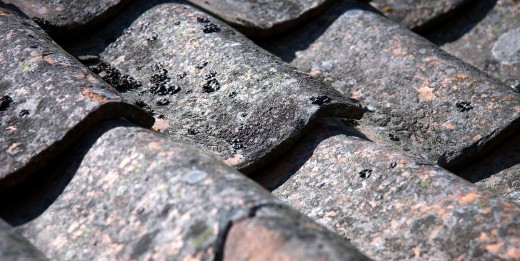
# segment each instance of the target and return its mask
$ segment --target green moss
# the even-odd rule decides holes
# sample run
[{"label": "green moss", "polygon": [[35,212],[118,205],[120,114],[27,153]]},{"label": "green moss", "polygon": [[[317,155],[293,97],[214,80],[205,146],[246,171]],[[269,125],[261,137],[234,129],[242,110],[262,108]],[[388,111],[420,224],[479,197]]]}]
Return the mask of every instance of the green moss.
[{"label": "green moss", "polygon": [[208,227],[205,229],[200,233],[192,240],[192,244],[193,248],[197,249],[200,247],[207,241],[211,238],[213,234],[213,229],[210,227]]},{"label": "green moss", "polygon": [[30,62],[27,62],[19,64],[19,70],[23,71],[21,72],[26,72],[30,70],[32,68],[32,64]]},{"label": "green moss", "polygon": [[420,185],[422,188],[426,188],[430,186],[428,185],[430,185],[428,181],[422,181],[420,184]]},{"label": "green moss", "polygon": [[271,81],[272,84],[275,84],[282,81],[283,79],[283,75],[276,75]]},{"label": "green moss", "polygon": [[385,6],[384,8],[383,6],[383,11],[386,12],[392,12],[393,10],[393,8],[389,6]]}]

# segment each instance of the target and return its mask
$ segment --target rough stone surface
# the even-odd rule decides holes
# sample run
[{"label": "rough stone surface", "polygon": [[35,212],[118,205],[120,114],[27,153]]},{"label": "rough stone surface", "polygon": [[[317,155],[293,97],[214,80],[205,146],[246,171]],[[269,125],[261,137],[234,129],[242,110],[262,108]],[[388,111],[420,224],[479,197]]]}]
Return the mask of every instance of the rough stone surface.
[{"label": "rough stone surface", "polygon": [[426,35],[428,39],[441,46],[443,49],[466,62],[475,66],[507,84],[512,87],[518,86],[518,90],[520,90],[520,2],[516,0],[483,0],[476,3],[461,15],[447,21],[447,26],[441,26]]},{"label": "rough stone surface", "polygon": [[269,36],[283,32],[304,22],[311,17],[317,14],[323,10],[336,0],[252,0],[248,1],[238,0],[188,0],[191,2],[210,12],[216,16],[231,24],[242,32],[249,36],[258,37],[262,37]]},{"label": "rough stone surface", "polygon": [[338,236],[331,233],[322,233],[322,227],[295,211],[285,208],[268,206],[260,209],[255,213],[255,217],[241,220],[233,224],[228,234],[225,247],[224,256],[224,260],[332,260],[370,260],[358,252],[352,251],[344,247],[344,241],[335,239]]},{"label": "rough stone surface", "polygon": [[[123,96],[153,113],[157,120],[154,128],[170,136],[190,141],[199,147],[216,153],[223,160],[247,173],[286,149],[314,123],[326,115],[336,115],[349,118],[360,118],[363,112],[361,108],[332,88],[309,76],[300,72],[260,48],[225,24],[198,11],[188,5],[174,2],[160,4],[155,1],[142,1],[116,20],[90,44],[75,48],[79,54],[100,51],[100,59],[141,84],[121,92]],[[106,47],[98,45],[105,38],[121,34],[118,38]],[[93,65],[94,71],[100,65]]]},{"label": "rough stone surface", "polygon": [[38,261],[49,260],[33,246],[24,238],[14,231],[14,229],[2,220],[0,220],[0,260],[17,261]]},{"label": "rough stone surface", "polygon": [[517,132],[511,139],[509,139],[482,159],[472,164],[468,168],[456,173],[472,182],[476,182],[477,186],[484,188],[513,201],[519,205],[520,205],[520,136]]},{"label": "rough stone surface", "polygon": [[0,44],[1,48],[0,53],[0,103],[0,190],[20,182],[39,170],[46,162],[64,151],[75,141],[99,122],[106,119],[124,117],[148,127],[153,124],[153,118],[137,107],[123,102],[121,97],[108,85],[56,45],[35,23],[0,4]]},{"label": "rough stone surface", "polygon": [[32,18],[47,31],[52,34],[79,34],[99,24],[119,11],[133,0],[91,0],[87,1],[81,0],[67,0],[63,1],[49,0],[1,0],[7,4],[12,4],[16,6],[27,15]]},{"label": "rough stone surface", "polygon": [[347,135],[339,131],[318,131],[304,140],[273,169],[268,170],[272,175],[294,173],[284,184],[275,190],[274,194],[316,221],[346,238],[368,256],[377,260],[517,260],[520,256],[520,208],[514,204],[484,191],[441,168],[413,158],[400,151]]},{"label": "rough stone surface", "polygon": [[379,10],[389,18],[404,25],[413,30],[422,30],[426,28],[430,28],[447,17],[453,14],[453,12],[460,8],[470,1],[466,0],[424,0],[420,1],[412,0],[375,0],[370,2],[370,4]]},{"label": "rough stone surface", "polygon": [[[185,143],[173,141],[169,138],[151,131],[135,127],[118,127],[119,123],[105,126],[86,140],[86,145],[79,145],[87,149],[75,150],[84,156],[76,155],[81,163],[76,170],[71,169],[72,177],[62,177],[51,182],[50,187],[60,190],[55,184],[61,184],[64,190],[55,201],[49,197],[36,196],[25,204],[17,203],[17,207],[2,215],[9,218],[10,222],[16,224],[30,216],[37,218],[17,228],[20,232],[51,258],[58,260],[94,260],[100,257],[117,260],[212,260],[221,258],[228,250],[224,248],[228,231],[233,229],[235,223],[243,220],[263,218],[263,209],[280,208],[277,220],[271,220],[275,226],[282,229],[275,238],[288,244],[299,242],[292,251],[299,253],[326,251],[329,256],[340,257],[344,255],[365,259],[355,249],[347,244],[344,240],[296,213],[246,177],[210,156]],[[43,205],[50,205],[46,210],[40,207],[42,214],[34,212],[36,201]],[[284,253],[277,253],[272,260],[279,260]],[[243,252],[248,255],[256,254]]]},{"label": "rough stone surface", "polygon": [[301,30],[270,46],[265,44],[272,50],[301,69],[322,78],[345,95],[359,100],[364,105],[366,114],[360,123],[362,130],[371,140],[399,145],[403,148],[451,169],[459,168],[501,141],[517,129],[520,113],[520,96],[505,85],[439,49],[425,39],[377,14],[364,5],[353,1],[343,1],[329,10],[318,19]]}]

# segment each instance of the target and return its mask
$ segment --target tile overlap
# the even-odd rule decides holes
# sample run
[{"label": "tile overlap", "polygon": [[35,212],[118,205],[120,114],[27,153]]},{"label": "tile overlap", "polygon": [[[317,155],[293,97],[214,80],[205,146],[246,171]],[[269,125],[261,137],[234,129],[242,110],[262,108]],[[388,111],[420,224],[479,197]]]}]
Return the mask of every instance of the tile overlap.
[{"label": "tile overlap", "polygon": [[507,86],[477,69],[446,53],[425,39],[385,18],[358,1],[343,1],[334,6],[306,27],[287,36],[281,40],[266,44],[270,49],[302,70],[320,77],[345,95],[360,100],[366,112],[359,126],[370,139],[385,143],[392,143],[450,169],[455,169],[465,166],[505,139],[518,129],[520,113],[520,96]]},{"label": "tile overlap", "polygon": [[139,260],[363,260],[431,259],[436,260],[520,260],[520,232],[518,130],[520,112],[518,76],[518,0],[443,0],[439,1],[375,0],[371,3],[395,21],[386,18],[366,1],[303,0],[255,1],[210,0],[206,1],[157,0],[35,1],[1,0],[17,4],[27,16],[16,11],[14,6],[0,5],[0,259],[13,260],[89,260],[106,259]]},{"label": "tile overlap", "polygon": [[138,107],[123,101],[120,95],[107,84],[58,46],[32,21],[0,3],[0,44],[1,48],[0,53],[0,89],[2,102],[0,112],[0,189],[4,189],[24,181],[29,176],[34,174],[45,175],[37,172],[49,161],[63,153],[78,139],[92,129],[94,125],[106,119],[125,117],[144,126],[152,126],[153,119]]},{"label": "tile overlap", "polygon": [[[221,159],[244,172],[248,173],[291,146],[312,124],[327,116],[338,116],[358,120],[362,115],[362,108],[329,86],[299,71],[258,47],[227,25],[185,4],[174,2],[162,4],[148,1],[142,2],[117,19],[102,35],[110,36],[122,28],[120,24],[128,24],[121,36],[102,50],[98,57],[114,68],[140,82],[140,86],[122,91],[121,95],[154,113],[156,120],[155,128],[170,136],[187,140],[219,155]],[[208,25],[219,29],[207,33]],[[86,52],[97,49],[87,45]]]}]

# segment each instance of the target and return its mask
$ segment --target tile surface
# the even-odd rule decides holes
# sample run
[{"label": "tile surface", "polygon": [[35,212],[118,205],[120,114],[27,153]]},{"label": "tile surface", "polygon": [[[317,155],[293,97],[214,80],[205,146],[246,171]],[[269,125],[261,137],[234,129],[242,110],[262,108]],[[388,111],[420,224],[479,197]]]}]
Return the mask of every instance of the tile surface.
[{"label": "tile surface", "polygon": [[[191,259],[212,260],[226,254],[232,254],[236,249],[226,248],[227,241],[235,239],[233,234],[227,235],[229,230],[233,231],[238,222],[253,222],[266,229],[278,228],[269,235],[279,243],[291,245],[293,253],[317,252],[338,261],[347,256],[357,261],[367,259],[340,238],[314,223],[283,204],[260,187],[236,171],[206,154],[185,143],[173,141],[167,137],[139,127],[121,127],[117,125],[99,129],[99,133],[86,140],[91,144],[70,182],[58,198],[40,215],[17,229],[51,258],[66,260],[92,260],[102,256],[109,259],[134,260],[186,260]],[[15,223],[17,216],[22,217],[27,214],[22,210],[11,213],[11,218]],[[275,251],[273,258],[277,260],[284,256],[284,251]],[[244,231],[243,237],[254,237],[250,231]],[[246,255],[252,255],[253,248],[241,252]],[[40,202],[47,205],[48,199],[39,197]],[[291,256],[289,260],[298,260]]]},{"label": "tile surface", "polygon": [[123,102],[121,96],[94,74],[55,44],[34,22],[21,16],[12,10],[4,8],[0,5],[0,46],[6,46],[0,52],[0,98],[0,189],[15,185],[41,169],[46,162],[63,152],[77,139],[105,119],[125,117],[144,126],[153,125],[153,119],[138,107]]},{"label": "tile surface", "polygon": [[480,1],[467,11],[449,22],[449,26],[443,26],[427,34],[426,37],[435,43],[441,45],[442,49],[466,62],[475,66],[512,87],[516,88],[517,92],[520,92],[520,2],[515,0],[487,0]]},{"label": "tile surface", "polygon": [[34,19],[45,29],[50,33],[57,35],[73,33],[77,35],[82,33],[85,29],[90,29],[104,21],[134,0],[91,0],[87,1],[81,0],[67,0],[63,1],[49,0],[1,0],[7,4],[13,4],[30,17]]},{"label": "tile surface", "polygon": [[446,18],[462,6],[471,2],[468,0],[424,0],[420,1],[412,0],[374,0],[369,3],[379,10],[389,18],[406,26],[411,29],[422,29],[434,26],[440,21]]},{"label": "tile surface", "polygon": [[252,36],[268,36],[280,33],[298,25],[318,13],[337,0],[279,0],[275,1],[271,0],[250,0],[246,1],[242,0],[188,0],[192,3],[206,10],[230,24],[236,27],[247,35]]},{"label": "tile surface", "polygon": [[362,108],[332,88],[309,76],[298,71],[255,45],[249,40],[221,22],[198,11],[190,6],[173,2],[161,4],[147,1],[135,6],[126,15],[115,19],[122,24],[115,23],[101,35],[112,36],[116,30],[125,28],[120,37],[101,51],[100,58],[114,68],[138,82],[137,86],[120,91],[122,96],[154,113],[157,120],[154,128],[172,137],[188,140],[199,147],[215,153],[227,163],[247,173],[284,151],[311,126],[325,116],[339,116],[349,118],[361,118]]},{"label": "tile surface", "polygon": [[409,156],[404,152],[363,140],[338,131],[316,131],[274,168],[267,171],[273,174],[294,173],[286,182],[275,190],[274,194],[324,226],[348,239],[363,252],[376,260],[420,259],[451,260],[455,259],[466,260],[512,260],[518,257],[520,241],[520,208],[514,204],[484,191],[441,168]]},{"label": "tile surface", "polygon": [[271,45],[273,51],[302,70],[320,77],[347,96],[357,99],[364,105],[366,113],[360,123],[364,133],[372,140],[385,143],[392,143],[441,165],[454,169],[467,164],[476,157],[485,153],[491,147],[499,143],[517,129],[520,113],[520,96],[508,87],[471,66],[447,54],[423,38],[375,13],[363,4],[353,1],[344,1],[331,9],[305,28]]}]

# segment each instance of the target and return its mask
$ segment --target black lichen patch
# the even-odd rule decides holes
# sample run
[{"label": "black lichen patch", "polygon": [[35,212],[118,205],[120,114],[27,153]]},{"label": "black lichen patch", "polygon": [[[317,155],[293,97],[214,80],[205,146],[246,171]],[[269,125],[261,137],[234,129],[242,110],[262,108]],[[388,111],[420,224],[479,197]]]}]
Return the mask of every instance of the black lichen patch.
[{"label": "black lichen patch", "polygon": [[372,169],[364,169],[359,172],[359,176],[364,179],[367,178],[369,178],[370,177],[372,173]]},{"label": "black lichen patch", "polygon": [[191,135],[195,135],[199,133],[200,133],[197,129],[191,128],[190,127],[187,131],[187,133]]},{"label": "black lichen patch", "polygon": [[123,74],[116,68],[107,63],[103,61],[101,61],[97,64],[89,67],[90,70],[99,75],[102,79],[108,83],[117,90],[121,92],[125,92],[134,89],[139,88],[142,84],[129,75]]},{"label": "black lichen patch", "polygon": [[187,73],[185,72],[183,72],[177,75],[177,79],[180,80],[184,79],[187,75]]},{"label": "black lichen patch", "polygon": [[13,102],[12,98],[10,97],[11,96],[5,95],[1,98],[0,99],[0,111],[4,111],[8,109],[9,107]]},{"label": "black lichen patch", "polygon": [[396,167],[397,166],[397,162],[393,161],[395,162],[391,162],[390,164],[390,168],[392,169]]},{"label": "black lichen patch", "polygon": [[208,18],[204,17],[197,17],[197,22],[202,23],[210,23],[210,20]]},{"label": "black lichen patch", "polygon": [[146,38],[146,40],[150,42],[154,42],[158,39],[158,35],[155,33],[150,36],[151,37]]},{"label": "black lichen patch", "polygon": [[459,112],[464,112],[469,111],[474,108],[471,106],[471,102],[465,101],[460,101],[456,103],[456,107]]},{"label": "black lichen patch", "polygon": [[208,93],[214,92],[220,89],[220,84],[216,78],[216,74],[218,74],[214,71],[210,71],[210,73],[205,76],[205,79],[206,81],[203,86],[203,92]]},{"label": "black lichen patch", "polygon": [[170,104],[170,100],[165,98],[163,99],[162,99],[156,102],[157,105],[160,106],[165,106],[169,104]]},{"label": "black lichen patch", "polygon": [[398,141],[401,139],[396,135],[391,133],[390,135],[389,133],[389,137],[391,141]]},{"label": "black lichen patch", "polygon": [[26,109],[24,109],[20,111],[19,116],[19,117],[24,118],[30,114],[30,111]]},{"label": "black lichen patch", "polygon": [[330,103],[333,100],[330,97],[323,95],[324,96],[312,97],[310,99],[312,103],[312,104],[320,106],[324,104]]},{"label": "black lichen patch", "polygon": [[135,103],[134,104],[139,107],[143,109],[147,112],[152,115],[156,114],[155,113],[151,106],[149,105],[145,102],[141,100],[137,100],[133,102]]},{"label": "black lichen patch", "polygon": [[167,70],[161,65],[156,64],[151,68],[155,73],[151,77],[149,82],[153,85],[149,89],[149,93],[156,94],[162,96],[171,94],[170,95],[178,93],[182,89],[174,83],[169,75]]},{"label": "black lichen patch", "polygon": [[237,95],[238,94],[234,91],[233,91],[227,96],[230,98],[235,98]]},{"label": "black lichen patch", "polygon": [[212,23],[211,22],[208,18],[204,17],[197,17],[197,22],[204,24],[203,28],[203,32],[206,33],[220,32],[220,29],[216,24]]},{"label": "black lichen patch", "polygon": [[203,32],[206,33],[210,33],[219,32],[220,30],[220,29],[216,24],[210,23],[209,24],[205,24],[203,27]]}]

